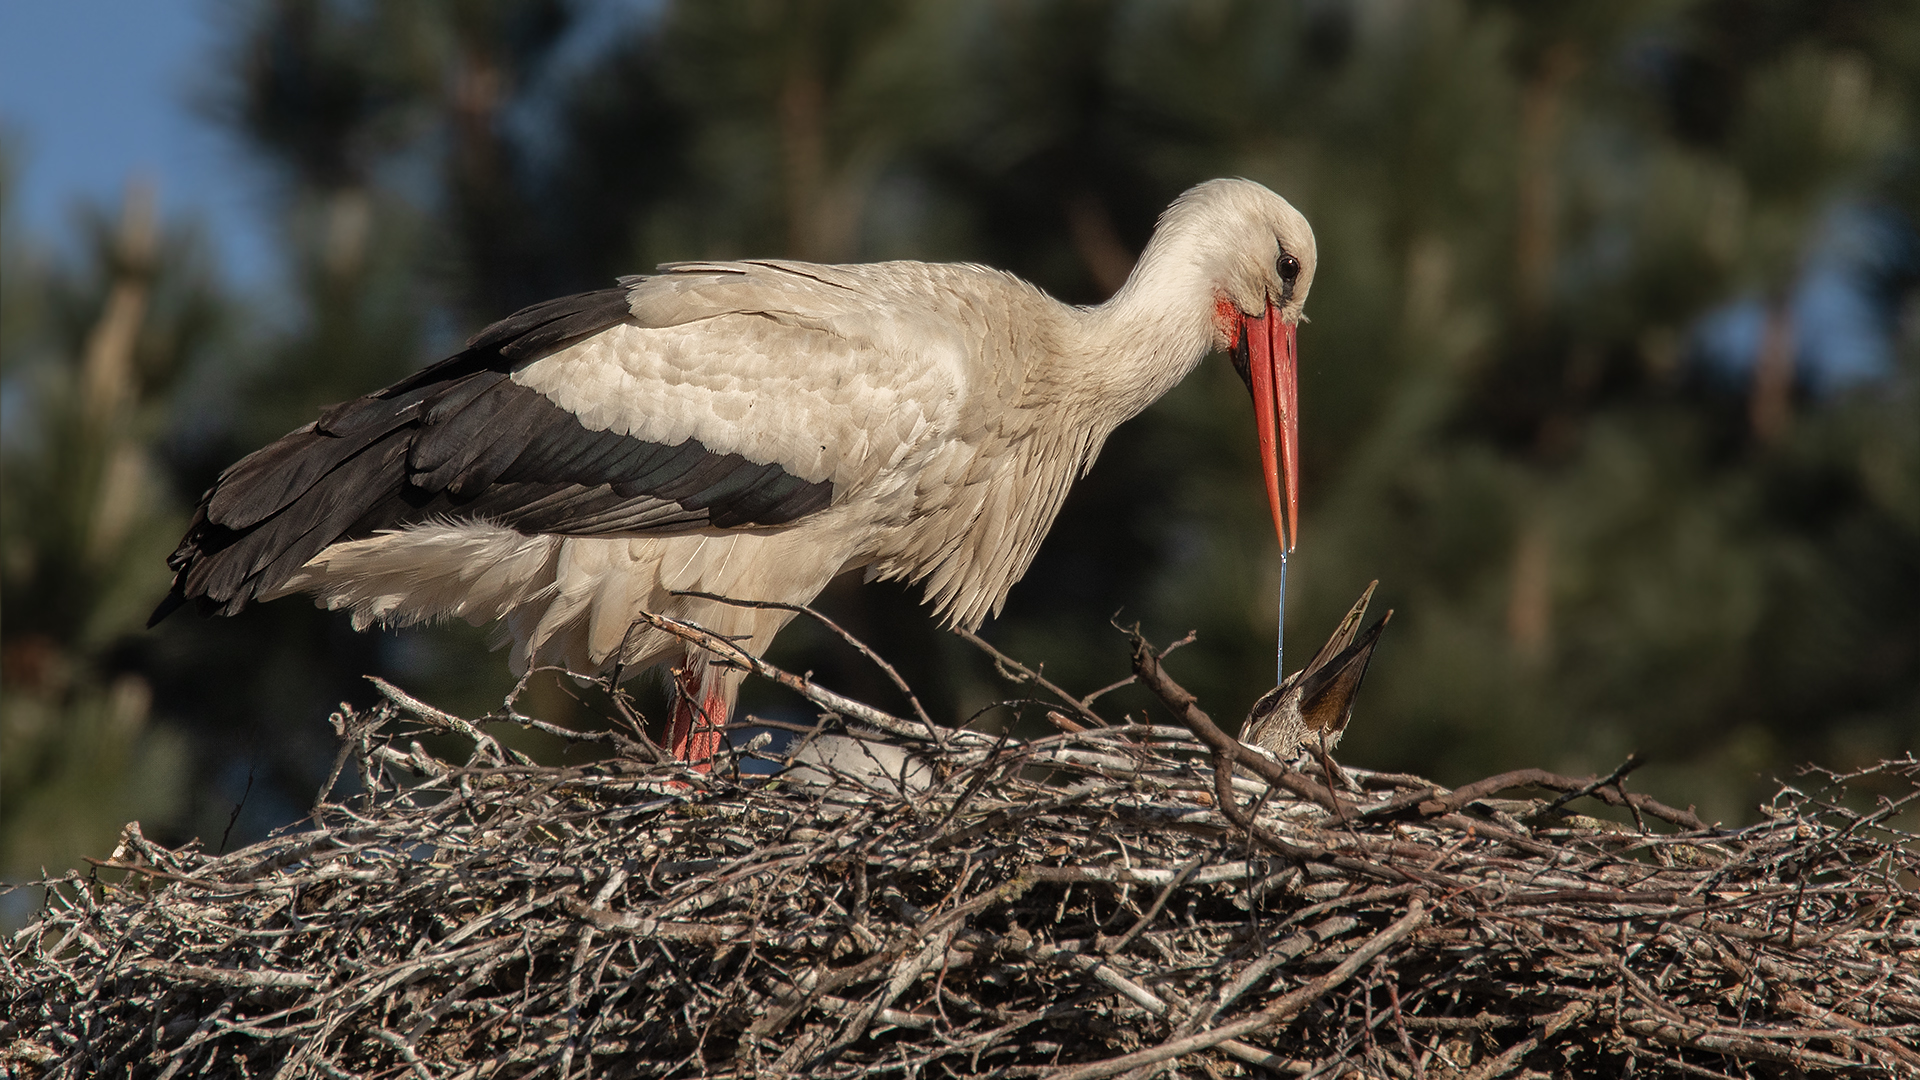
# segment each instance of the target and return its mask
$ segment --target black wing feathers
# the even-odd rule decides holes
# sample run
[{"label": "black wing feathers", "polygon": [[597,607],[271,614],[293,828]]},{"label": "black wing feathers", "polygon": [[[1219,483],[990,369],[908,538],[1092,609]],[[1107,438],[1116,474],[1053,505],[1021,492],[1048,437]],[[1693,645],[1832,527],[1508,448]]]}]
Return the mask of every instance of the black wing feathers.
[{"label": "black wing feathers", "polygon": [[829,505],[831,482],[810,483],[773,464],[756,464],[690,440],[672,447],[582,426],[578,417],[509,378],[517,367],[630,318],[625,288],[596,291],[534,305],[480,331],[464,350],[380,392],[331,407],[318,419],[229,467],[205,496],[169,565],[176,573],[173,590],[154,613],[150,625],[191,599],[227,615],[287,582],[306,562],[330,545],[432,520],[484,520],[530,534],[597,535],[784,524]]},{"label": "black wing feathers", "polygon": [[593,291],[534,304],[486,327],[469,340],[463,355],[494,352],[511,364],[536,358],[571,340],[599,332],[626,319],[630,313],[627,288],[621,287]]}]

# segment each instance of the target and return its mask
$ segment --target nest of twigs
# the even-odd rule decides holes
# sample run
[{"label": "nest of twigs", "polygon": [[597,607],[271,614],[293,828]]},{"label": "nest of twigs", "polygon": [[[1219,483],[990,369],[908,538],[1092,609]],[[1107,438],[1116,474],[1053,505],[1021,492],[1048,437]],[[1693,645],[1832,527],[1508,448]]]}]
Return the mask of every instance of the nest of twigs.
[{"label": "nest of twigs", "polygon": [[[543,768],[501,749],[483,730],[393,692],[379,709],[333,717],[343,744],[334,777],[359,775],[358,794],[326,790],[302,826],[227,856],[158,847],[131,825],[105,869],[52,882],[39,918],[0,950],[0,1071],[18,1075],[433,1077],[770,1075],[1327,1076],[1920,1076],[1920,856],[1890,822],[1920,780],[1913,757],[1778,793],[1760,825],[1727,831],[1623,788],[1620,775],[1578,779],[1529,770],[1450,790],[1415,777],[1279,764],[1222,736],[1140,643],[1135,668],[1183,724],[1104,726],[1088,702],[1062,699],[1053,737],[1017,743],[885,717],[918,742],[903,773],[818,766],[774,779],[748,771],[788,763],[750,742],[705,774],[624,756],[591,767]],[[1859,781],[1910,793],[1868,813],[1842,808],[1840,789]],[[414,739],[452,731],[471,740],[472,757],[459,765],[430,756]],[[589,736],[647,757],[645,739],[633,731]],[[1580,814],[1594,799],[1620,808],[1620,822]]]}]

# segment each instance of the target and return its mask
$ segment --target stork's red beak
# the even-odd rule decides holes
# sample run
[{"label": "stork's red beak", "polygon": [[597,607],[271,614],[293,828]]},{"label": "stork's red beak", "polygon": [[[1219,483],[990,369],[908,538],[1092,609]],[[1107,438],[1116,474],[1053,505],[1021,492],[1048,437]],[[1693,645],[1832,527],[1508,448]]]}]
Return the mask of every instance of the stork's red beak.
[{"label": "stork's red beak", "polygon": [[1265,487],[1282,551],[1292,552],[1296,542],[1299,494],[1298,469],[1298,373],[1295,324],[1284,321],[1270,301],[1263,316],[1240,315],[1239,341],[1232,357],[1252,392]]}]

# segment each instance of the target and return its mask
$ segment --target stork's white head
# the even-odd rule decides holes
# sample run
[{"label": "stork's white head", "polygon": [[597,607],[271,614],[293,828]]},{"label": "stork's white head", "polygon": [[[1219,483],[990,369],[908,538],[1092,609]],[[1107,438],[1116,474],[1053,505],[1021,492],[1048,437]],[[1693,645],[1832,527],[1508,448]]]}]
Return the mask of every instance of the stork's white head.
[{"label": "stork's white head", "polygon": [[1215,347],[1226,351],[1253,395],[1262,460],[1270,506],[1282,548],[1291,551],[1298,531],[1298,373],[1296,332],[1317,266],[1317,250],[1311,226],[1287,201],[1255,181],[1221,178],[1192,187],[1168,208],[1155,235],[1182,246],[1213,291]]},{"label": "stork's white head", "polygon": [[1317,249],[1311,225],[1290,203],[1261,184],[1243,179],[1218,179],[1199,184],[1181,195],[1163,215],[1158,235],[1185,238],[1193,245],[1192,255],[1213,287],[1217,302],[1217,348],[1230,349],[1241,336],[1233,316],[1264,318],[1270,308],[1286,323],[1298,325],[1317,265]]}]

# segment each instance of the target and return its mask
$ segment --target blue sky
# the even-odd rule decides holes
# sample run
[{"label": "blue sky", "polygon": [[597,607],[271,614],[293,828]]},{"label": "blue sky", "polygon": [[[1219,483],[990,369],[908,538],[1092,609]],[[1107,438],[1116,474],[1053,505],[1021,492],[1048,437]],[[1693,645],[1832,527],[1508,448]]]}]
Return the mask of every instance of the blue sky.
[{"label": "blue sky", "polygon": [[[1900,313],[1894,283],[1906,281],[1920,268],[1920,243],[1911,224],[1892,210],[1843,200],[1833,205],[1812,239],[1787,310],[1792,320],[1795,356],[1802,377],[1816,394],[1839,391],[1886,376],[1893,371]],[[1759,296],[1737,298],[1704,317],[1696,327],[1695,345],[1704,364],[1739,383],[1748,379],[1759,355],[1769,316]]]},{"label": "blue sky", "polygon": [[192,216],[204,220],[229,277],[252,282],[273,270],[262,204],[264,188],[233,145],[196,112],[195,99],[206,95],[217,40],[212,17],[218,6],[197,0],[0,0],[0,125],[15,168],[10,223],[43,244],[70,240],[72,211],[82,200],[116,206],[130,177],[143,176],[155,183],[165,217]]}]

